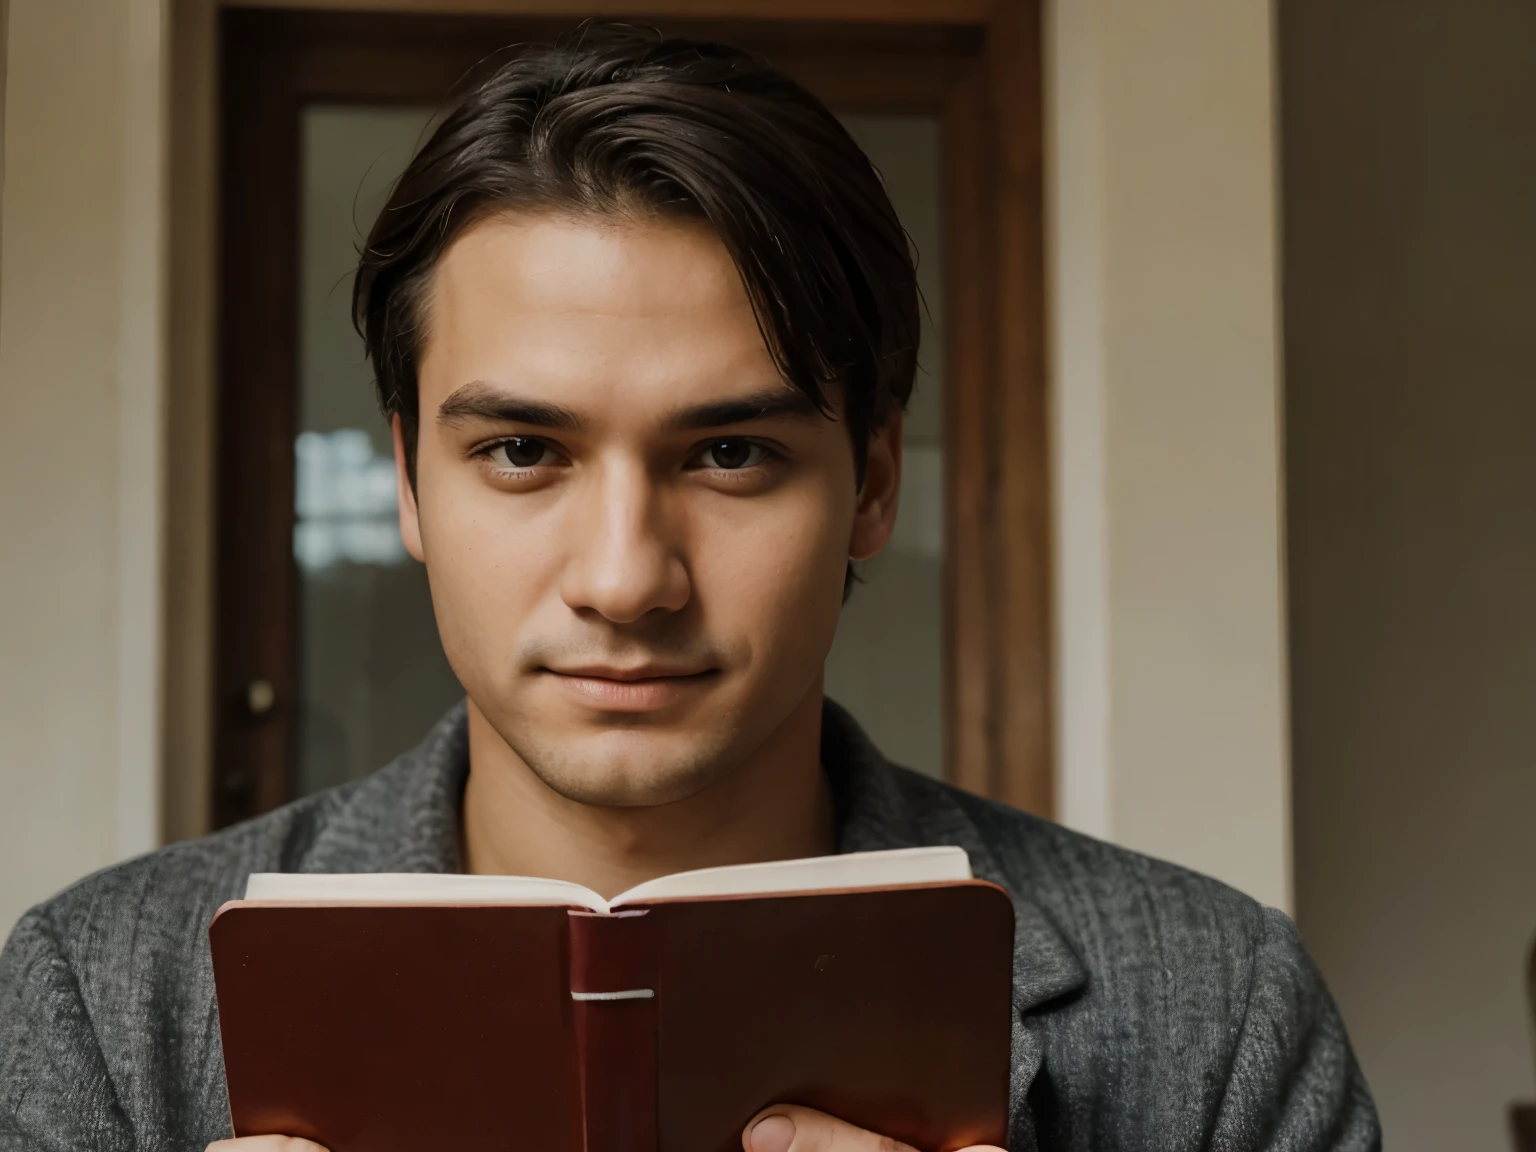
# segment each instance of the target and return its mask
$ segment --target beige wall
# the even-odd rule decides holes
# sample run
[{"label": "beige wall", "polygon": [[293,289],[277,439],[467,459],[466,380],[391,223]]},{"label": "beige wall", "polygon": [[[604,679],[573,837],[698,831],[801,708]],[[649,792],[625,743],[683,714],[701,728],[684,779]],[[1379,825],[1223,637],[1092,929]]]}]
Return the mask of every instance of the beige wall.
[{"label": "beige wall", "polygon": [[1287,410],[1294,672],[1298,924],[1338,996],[1381,1110],[1391,1149],[1510,1148],[1504,1111],[1514,1098],[1536,1099],[1530,1028],[1520,980],[1523,952],[1536,929],[1536,8],[1526,0],[1355,0],[1293,0],[1281,7],[1286,220]]},{"label": "beige wall", "polygon": [[6,410],[0,433],[0,589],[0,924],[81,874],[157,843],[160,594],[160,234],[161,204],[160,11],[154,0],[10,0],[6,72],[3,246],[0,255],[0,381]]},{"label": "beige wall", "polygon": [[1061,0],[1049,9],[1053,339],[1059,682],[1059,767],[1064,820],[1078,828],[1218,876],[1270,905],[1290,907],[1287,726],[1280,548],[1274,121],[1271,14],[1264,0]]}]

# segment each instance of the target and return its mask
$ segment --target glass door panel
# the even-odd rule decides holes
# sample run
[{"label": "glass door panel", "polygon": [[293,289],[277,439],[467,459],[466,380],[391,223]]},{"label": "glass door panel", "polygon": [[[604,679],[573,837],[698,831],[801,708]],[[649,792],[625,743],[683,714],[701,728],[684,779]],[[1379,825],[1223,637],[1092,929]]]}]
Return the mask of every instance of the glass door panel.
[{"label": "glass door panel", "polygon": [[849,709],[889,759],[936,777],[943,775],[943,578],[944,560],[943,303],[944,269],[940,121],[933,115],[863,114],[841,118],[882,174],[889,195],[918,253],[919,284],[924,300],[919,371],[905,421],[902,487],[896,529],[884,552],[860,567],[863,580],[845,606],[826,672],[826,693]]},{"label": "glass door panel", "polygon": [[424,567],[406,555],[399,532],[391,439],[376,402],[370,369],[349,314],[357,248],[420,139],[432,109],[312,105],[301,116],[300,354],[297,411],[294,554],[298,572],[298,694],[295,785],[300,795],[371,772],[419,741],[434,721],[462,694],[439,644]]}]

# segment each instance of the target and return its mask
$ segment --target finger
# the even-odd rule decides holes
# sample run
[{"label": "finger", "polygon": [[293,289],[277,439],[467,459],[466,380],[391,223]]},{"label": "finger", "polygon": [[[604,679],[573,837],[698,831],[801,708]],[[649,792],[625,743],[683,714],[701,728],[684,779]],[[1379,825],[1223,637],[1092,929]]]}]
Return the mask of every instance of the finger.
[{"label": "finger", "polygon": [[[793,1105],[776,1105],[761,1111],[746,1125],[742,1136],[744,1152],[916,1152],[910,1146],[894,1139],[869,1132],[815,1110]],[[1006,1152],[1001,1147],[977,1145],[958,1152]]]},{"label": "finger", "polygon": [[821,1112],[798,1106],[782,1105],[765,1109],[749,1122],[743,1134],[744,1152],[917,1152],[909,1146],[889,1138],[876,1135]]},{"label": "finger", "polygon": [[266,1135],[217,1141],[207,1146],[206,1152],[328,1152],[322,1146],[304,1139],[292,1137],[272,1135]]}]

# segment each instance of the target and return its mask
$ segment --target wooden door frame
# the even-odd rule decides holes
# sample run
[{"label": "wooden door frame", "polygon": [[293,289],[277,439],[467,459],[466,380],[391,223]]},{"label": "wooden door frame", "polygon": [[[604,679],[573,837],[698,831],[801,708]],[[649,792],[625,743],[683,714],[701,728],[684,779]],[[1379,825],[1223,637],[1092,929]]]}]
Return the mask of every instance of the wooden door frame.
[{"label": "wooden door frame", "polygon": [[[661,17],[665,28],[767,16],[779,25],[815,23],[818,36],[899,42],[906,26],[927,25],[926,37],[971,34],[979,45],[978,66],[925,98],[944,118],[947,168],[972,175],[946,187],[947,269],[946,460],[947,478],[945,731],[947,775],[961,787],[1049,816],[1054,814],[1051,715],[1049,508],[1045,389],[1041,26],[1038,0],[706,0],[608,1],[606,12]],[[271,770],[272,751],[246,763],[216,732],[227,728],[260,654],[231,648],[226,620],[203,664],[215,671],[205,735],[215,747],[206,794],[215,825],[265,809],[286,798],[288,784]],[[218,82],[187,44],[200,41],[215,57],[215,0],[175,0],[173,101],[198,87],[211,103]],[[205,288],[217,280],[217,266],[175,257],[214,228],[206,210],[173,217],[173,325],[189,311],[210,330],[211,305],[188,290],[201,272]],[[173,192],[195,201],[196,181],[184,178],[201,148],[205,188],[213,183],[216,125],[187,116],[188,125],[173,120]],[[173,353],[172,428],[178,402],[206,419],[216,344],[212,339],[182,360],[179,387]],[[451,8],[487,15],[558,18],[560,25],[591,9],[558,0],[458,0]],[[234,534],[226,530],[212,580],[221,586],[215,602],[229,605],[261,593],[251,571],[235,577],[242,561],[226,551]],[[427,0],[282,0],[285,9],[441,12],[448,6]],[[268,524],[265,545],[291,566],[289,537]],[[237,525],[242,513],[221,498],[217,524]],[[198,725],[168,717],[170,742]],[[225,441],[218,460],[226,475],[235,462]],[[183,657],[179,675],[188,680],[198,661]],[[280,5],[258,1],[217,7],[255,9]],[[168,699],[175,695],[177,667],[168,670]],[[232,302],[227,278],[219,287],[226,310]],[[200,405],[194,395],[199,369],[205,379]],[[381,94],[359,90],[352,98],[377,99]],[[291,412],[287,418],[286,451],[291,453]],[[282,646],[269,636],[267,659]],[[294,362],[292,345],[276,350]]]}]

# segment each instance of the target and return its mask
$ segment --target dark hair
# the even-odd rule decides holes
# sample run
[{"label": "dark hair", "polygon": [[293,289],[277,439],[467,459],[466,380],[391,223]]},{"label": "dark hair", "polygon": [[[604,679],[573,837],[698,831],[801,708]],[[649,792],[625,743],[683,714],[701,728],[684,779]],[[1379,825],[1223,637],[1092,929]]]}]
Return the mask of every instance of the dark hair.
[{"label": "dark hair", "polygon": [[919,331],[918,295],[912,252],[877,172],[843,126],[821,102],[756,56],[719,44],[679,39],[622,25],[588,22],[552,45],[529,46],[468,86],[399,179],[363,248],[354,288],[353,315],[374,368],[383,411],[401,416],[412,481],[418,420],[417,370],[430,277],[440,255],[471,224],[503,210],[602,216],[673,215],[707,221],[722,239],[742,277],[768,348],[783,376],[830,414],[826,385],[838,383],[860,478],[870,437],[907,403],[914,379]]}]

